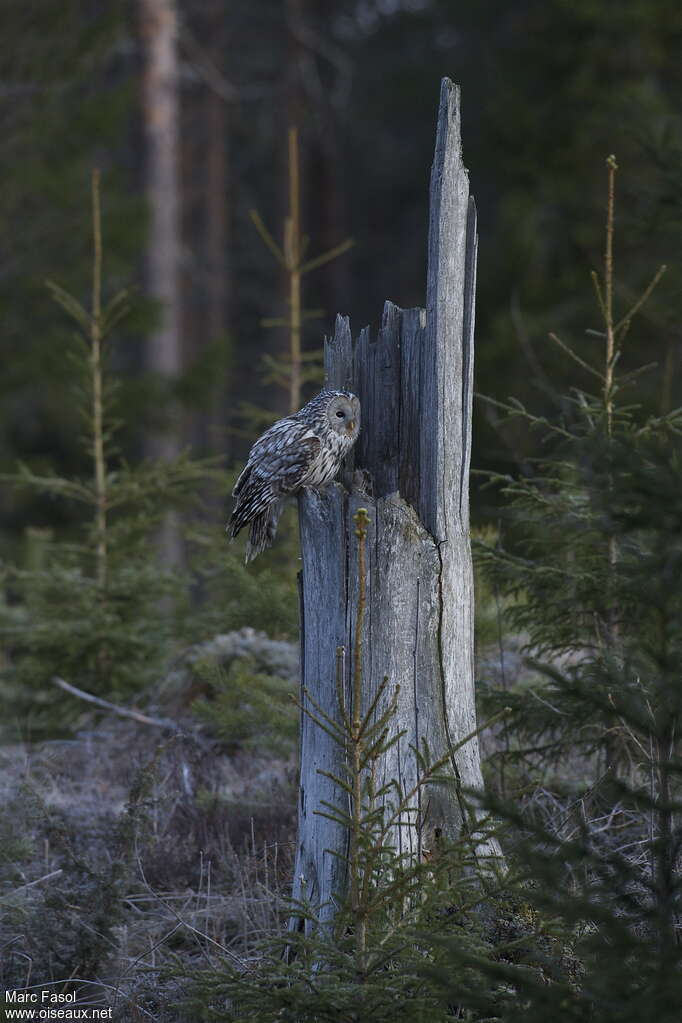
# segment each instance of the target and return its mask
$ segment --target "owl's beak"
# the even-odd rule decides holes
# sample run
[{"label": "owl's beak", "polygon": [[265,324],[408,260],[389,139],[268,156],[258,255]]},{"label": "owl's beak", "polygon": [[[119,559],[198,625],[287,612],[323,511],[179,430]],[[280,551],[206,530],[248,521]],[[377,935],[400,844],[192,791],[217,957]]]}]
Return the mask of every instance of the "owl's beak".
[{"label": "owl's beak", "polygon": [[352,433],[355,429],[356,425],[356,421],[354,419],[349,421],[347,428],[347,433]]}]

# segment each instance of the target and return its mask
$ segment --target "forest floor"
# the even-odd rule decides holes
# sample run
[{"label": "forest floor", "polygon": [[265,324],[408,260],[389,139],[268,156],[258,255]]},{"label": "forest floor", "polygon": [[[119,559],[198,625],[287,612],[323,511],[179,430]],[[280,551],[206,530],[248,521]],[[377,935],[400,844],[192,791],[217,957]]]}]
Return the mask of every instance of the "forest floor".
[{"label": "forest floor", "polygon": [[114,1020],[185,1021],[181,1003],[184,985],[174,974],[218,965],[228,955],[245,956],[258,938],[279,928],[293,867],[292,846],[295,833],[295,760],[246,750],[228,753],[207,727],[174,701],[175,732],[99,713],[74,738],[0,746],[0,799],[5,810],[0,827],[0,985],[77,991],[78,1006],[114,1006]]},{"label": "forest floor", "polygon": [[[189,708],[195,677],[183,676],[170,693],[156,694],[150,710],[174,718],[175,731],[96,712],[73,738],[0,746],[0,798],[5,809],[0,836],[0,984],[9,987],[76,991],[80,1006],[113,1006],[113,1019],[184,1023],[192,1018],[183,1007],[188,972],[219,968],[226,958],[246,963],[256,941],[277,931],[284,920],[292,873],[296,818],[296,756],[282,758],[254,748],[228,750]],[[256,667],[290,675],[297,653],[248,630],[229,635],[240,650],[259,642],[264,653]],[[478,662],[494,684],[514,682],[522,667],[517,643],[500,652],[492,648]],[[483,739],[484,758],[498,747],[494,732]]]}]

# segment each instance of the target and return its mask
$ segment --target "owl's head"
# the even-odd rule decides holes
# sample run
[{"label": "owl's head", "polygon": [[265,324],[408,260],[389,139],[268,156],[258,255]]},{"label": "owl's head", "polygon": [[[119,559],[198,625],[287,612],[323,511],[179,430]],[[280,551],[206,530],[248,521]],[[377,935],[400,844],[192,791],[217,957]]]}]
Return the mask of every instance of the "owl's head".
[{"label": "owl's head", "polygon": [[360,403],[358,397],[351,393],[338,391],[333,393],[326,407],[326,414],[329,426],[334,431],[354,443],[359,433],[360,425]]}]

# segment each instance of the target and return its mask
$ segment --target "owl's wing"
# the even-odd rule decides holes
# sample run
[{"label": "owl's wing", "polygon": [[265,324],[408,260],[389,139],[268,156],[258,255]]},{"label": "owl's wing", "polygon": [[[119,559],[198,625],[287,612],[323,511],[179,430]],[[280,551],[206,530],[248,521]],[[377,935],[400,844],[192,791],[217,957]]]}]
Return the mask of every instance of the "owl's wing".
[{"label": "owl's wing", "polygon": [[273,425],[252,447],[247,463],[235,485],[232,495],[238,499],[230,521],[233,535],[253,518],[273,502],[297,489],[320,450],[321,443],[308,424],[291,419],[285,419]]}]

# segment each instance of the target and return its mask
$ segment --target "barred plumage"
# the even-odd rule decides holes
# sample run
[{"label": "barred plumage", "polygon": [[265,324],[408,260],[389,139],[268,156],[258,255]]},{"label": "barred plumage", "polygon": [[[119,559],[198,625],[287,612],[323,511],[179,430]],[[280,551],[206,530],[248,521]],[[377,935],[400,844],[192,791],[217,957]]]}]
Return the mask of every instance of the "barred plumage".
[{"label": "barred plumage", "polygon": [[274,423],[252,446],[245,466],[232,492],[236,502],[228,527],[232,537],[250,523],[250,533],[246,551],[246,562],[250,561],[271,544],[274,538],[284,499],[304,487],[322,487],[335,477],[346,455],[357,439],[360,426],[360,404],[358,398],[349,392],[324,389],[298,412]]}]

